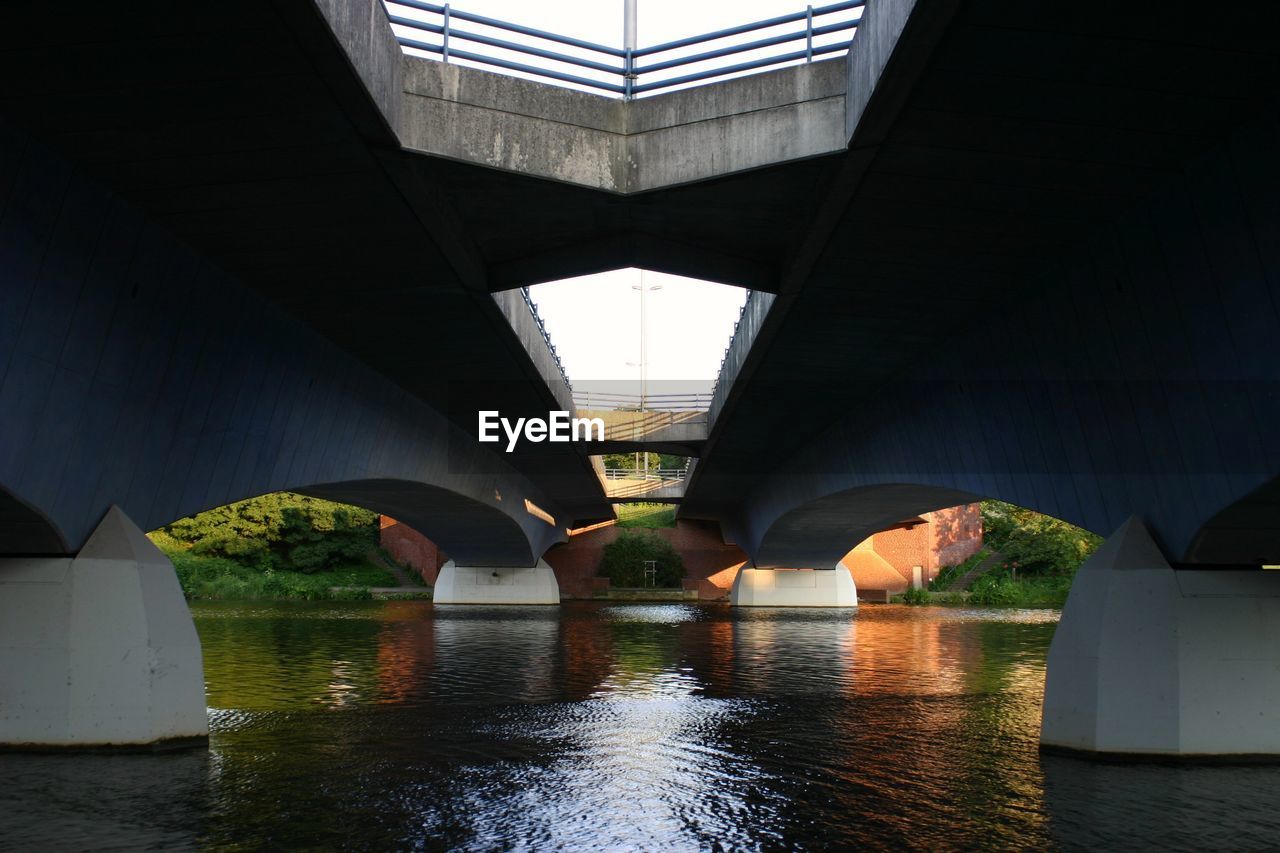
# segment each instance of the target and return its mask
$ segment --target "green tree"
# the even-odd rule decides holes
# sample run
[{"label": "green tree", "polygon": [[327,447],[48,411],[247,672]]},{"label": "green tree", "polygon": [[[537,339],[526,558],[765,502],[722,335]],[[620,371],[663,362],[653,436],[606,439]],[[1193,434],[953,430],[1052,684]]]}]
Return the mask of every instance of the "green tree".
[{"label": "green tree", "polygon": [[1071,575],[1102,543],[1101,537],[1061,520],[1000,501],[984,500],[981,508],[985,542],[1003,555],[1011,566],[1015,566],[1020,574]]},{"label": "green tree", "polygon": [[194,555],[229,559],[247,567],[312,573],[336,568],[362,557],[378,545],[378,515],[368,510],[283,491],[216,508],[174,522],[163,529],[172,538],[186,545]]}]

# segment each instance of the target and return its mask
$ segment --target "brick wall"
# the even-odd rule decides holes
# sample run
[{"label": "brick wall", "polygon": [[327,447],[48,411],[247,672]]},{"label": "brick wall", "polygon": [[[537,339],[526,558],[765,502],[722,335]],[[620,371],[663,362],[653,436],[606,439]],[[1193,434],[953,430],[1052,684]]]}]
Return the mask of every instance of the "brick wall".
[{"label": "brick wall", "polygon": [[[659,528],[651,531],[671,543],[683,559],[686,569],[686,588],[697,588],[701,600],[713,600],[726,597],[737,571],[745,562],[746,556],[737,546],[725,544],[721,539],[718,525],[713,522],[680,520],[675,528]],[[578,598],[591,597],[593,590],[602,586],[595,574],[605,546],[614,541],[623,529],[611,523],[573,531],[568,541],[554,546],[543,557],[554,568],[563,596]]]},{"label": "brick wall", "polygon": [[385,549],[399,562],[416,569],[426,583],[434,585],[440,568],[449,559],[432,541],[411,528],[383,514],[380,518],[380,545]]},{"label": "brick wall", "polygon": [[[926,583],[938,574],[942,568],[960,563],[979,549],[982,543],[980,505],[975,503],[922,514],[923,523],[895,528],[875,534],[849,552],[841,561],[850,571],[859,590],[886,589],[890,592],[902,592],[910,586],[914,566],[922,566],[922,579]],[[869,548],[879,560],[871,559],[865,552]]]}]

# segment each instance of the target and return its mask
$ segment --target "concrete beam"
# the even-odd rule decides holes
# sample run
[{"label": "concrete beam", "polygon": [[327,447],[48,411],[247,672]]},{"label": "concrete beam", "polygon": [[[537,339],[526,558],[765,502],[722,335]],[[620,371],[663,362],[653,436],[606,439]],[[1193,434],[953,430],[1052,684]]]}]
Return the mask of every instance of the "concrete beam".
[{"label": "concrete beam", "polygon": [[845,150],[845,76],[843,59],[816,62],[631,102],[626,102],[441,62],[405,57],[403,66],[404,100],[398,112],[400,143],[408,150],[624,195],[652,191]]}]

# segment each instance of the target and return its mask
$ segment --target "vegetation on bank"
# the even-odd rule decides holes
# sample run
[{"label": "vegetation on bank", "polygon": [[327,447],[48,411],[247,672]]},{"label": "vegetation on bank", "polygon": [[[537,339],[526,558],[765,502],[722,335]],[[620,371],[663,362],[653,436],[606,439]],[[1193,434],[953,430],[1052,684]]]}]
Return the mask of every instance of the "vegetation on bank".
[{"label": "vegetation on bank", "polygon": [[397,585],[396,577],[367,558],[378,546],[378,514],[354,507],[291,493],[276,493],[209,510],[175,522],[148,535],[173,563],[187,599],[358,599],[372,597],[368,587]]},{"label": "vegetation on bank", "polygon": [[618,517],[617,526],[625,528],[668,528],[675,527],[675,521],[676,509],[674,505],[655,503],[629,503],[616,506]]},{"label": "vegetation on bank", "polygon": [[[907,604],[964,604],[984,606],[1039,607],[1061,607],[1065,602],[1076,570],[1102,543],[1101,537],[1063,521],[1000,501],[984,501],[981,507],[985,546],[961,564],[943,569],[927,589],[909,590],[898,599]],[[984,560],[993,549],[1004,558],[970,585],[966,592],[946,592],[949,586]]]},{"label": "vegetation on bank", "polygon": [[598,574],[609,578],[612,586],[622,588],[637,588],[646,586],[645,561],[653,561],[656,574],[653,585],[658,588],[681,588],[685,572],[683,560],[668,541],[654,533],[644,530],[629,529],[621,531],[618,538],[604,547]]},{"label": "vegetation on bank", "polygon": [[953,566],[943,567],[935,577],[928,583],[928,592],[939,592],[946,591],[954,583],[976,567],[990,555],[991,549],[985,544],[972,555],[962,562]]}]

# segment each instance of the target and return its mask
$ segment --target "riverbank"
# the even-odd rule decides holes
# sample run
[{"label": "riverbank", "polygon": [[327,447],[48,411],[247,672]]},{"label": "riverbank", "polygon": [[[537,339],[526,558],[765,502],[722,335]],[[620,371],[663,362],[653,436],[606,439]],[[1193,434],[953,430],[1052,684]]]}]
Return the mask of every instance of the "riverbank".
[{"label": "riverbank", "polygon": [[[373,589],[401,588],[398,580],[390,571],[367,560],[354,560],[338,569],[311,573],[248,567],[229,559],[197,555],[166,536],[152,536],[153,541],[173,564],[185,597],[189,600],[365,600],[374,598]],[[423,593],[423,588],[403,587],[404,593]]]},{"label": "riverbank", "polygon": [[1032,576],[1014,580],[1008,577],[994,577],[989,575],[979,579],[968,591],[950,591],[910,590],[903,594],[893,596],[892,602],[913,605],[939,605],[1026,608],[1062,608],[1069,594],[1072,578],[1067,576]]}]

